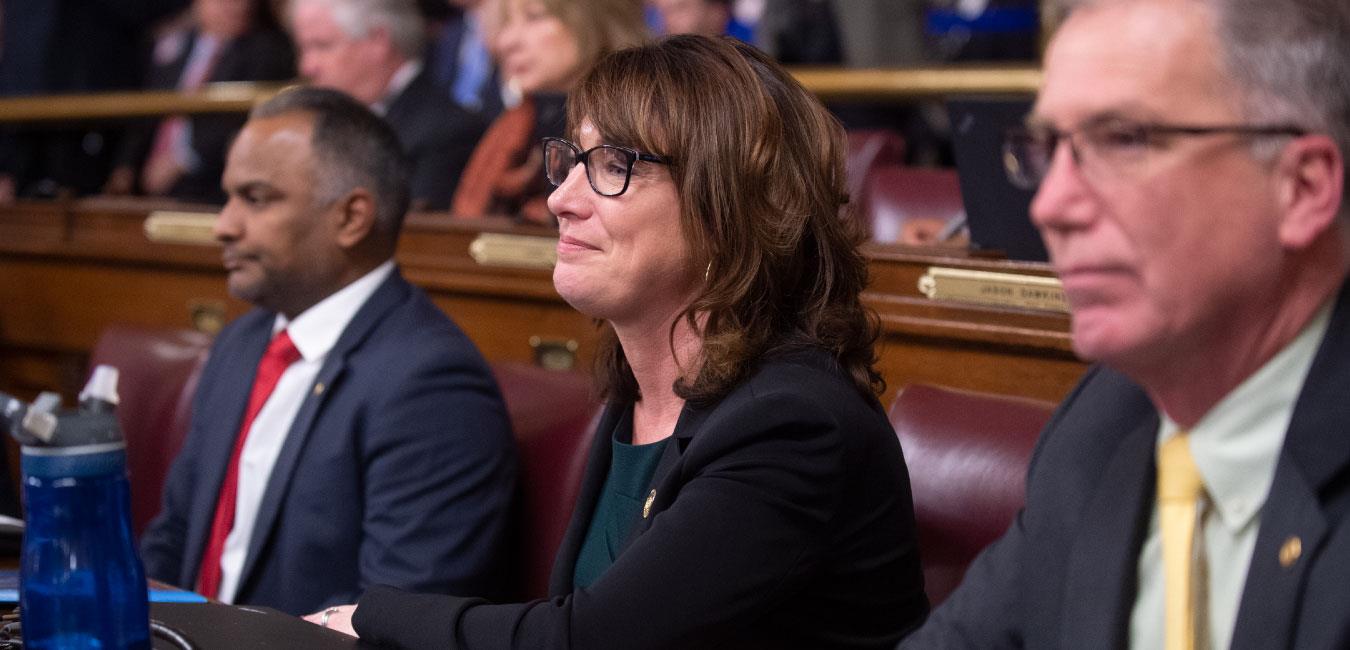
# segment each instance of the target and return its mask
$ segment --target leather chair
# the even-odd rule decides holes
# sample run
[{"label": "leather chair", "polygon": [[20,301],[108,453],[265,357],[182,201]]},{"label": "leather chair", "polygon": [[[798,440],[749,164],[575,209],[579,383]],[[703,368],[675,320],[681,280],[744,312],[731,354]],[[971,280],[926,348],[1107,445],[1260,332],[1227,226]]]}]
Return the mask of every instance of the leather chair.
[{"label": "leather chair", "polygon": [[867,219],[872,242],[891,243],[900,241],[905,221],[919,217],[936,218],[947,222],[965,212],[957,174],[954,170],[946,169],[894,166],[885,166],[874,170],[868,179],[867,195],[869,208]]},{"label": "leather chair", "polygon": [[546,597],[551,569],[579,493],[582,477],[602,404],[594,397],[590,375],[575,371],[556,371],[519,363],[496,362],[492,366],[505,400],[516,438],[521,470],[517,509],[518,573],[521,583],[517,594],[526,598]]},{"label": "leather chair", "polygon": [[898,166],[904,164],[905,142],[902,136],[890,129],[858,129],[847,131],[848,149],[846,155],[847,189],[850,196],[850,203],[857,206],[858,214],[861,219],[870,213],[870,199],[868,193],[868,180],[877,168]]},{"label": "leather chair", "polygon": [[1056,405],[1052,403],[1024,398],[966,391],[919,384],[903,388],[888,411],[900,441],[909,470],[927,595],[933,607],[943,601],[959,584],[970,562],[988,545],[1002,535],[1024,503],[1026,470],[1034,444]]},{"label": "leather chair", "polygon": [[90,368],[102,364],[118,368],[120,403],[117,412],[127,442],[133,529],[137,537],[160,509],[164,482],[169,467],[180,448],[190,423],[192,398],[211,343],[211,336],[197,331],[122,325],[111,325],[103,331],[91,354]]}]

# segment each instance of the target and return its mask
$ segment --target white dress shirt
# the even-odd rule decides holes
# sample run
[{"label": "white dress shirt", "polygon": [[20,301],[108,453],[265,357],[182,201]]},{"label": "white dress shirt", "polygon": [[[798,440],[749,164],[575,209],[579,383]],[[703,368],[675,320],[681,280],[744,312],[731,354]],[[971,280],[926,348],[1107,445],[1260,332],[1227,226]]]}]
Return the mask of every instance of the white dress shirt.
[{"label": "white dress shirt", "polygon": [[391,259],[308,309],[291,321],[279,314],[273,327],[274,334],[286,329],[302,358],[288,367],[251,425],[241,453],[234,524],[226,540],[221,559],[221,582],[217,599],[233,604],[257,514],[273,468],[298,412],[309,393],[327,356],[353,317],[395,267]]},{"label": "white dress shirt", "polygon": [[[1209,648],[1229,648],[1238,609],[1259,528],[1260,513],[1272,485],[1275,469],[1296,401],[1326,331],[1332,307],[1328,303],[1290,344],[1221,400],[1189,432],[1189,446],[1204,483],[1207,501],[1202,519],[1204,552],[1208,578],[1207,610]],[[1164,647],[1164,577],[1156,503],[1138,561],[1138,590],[1130,620],[1130,647],[1138,650]],[[1158,445],[1177,434],[1182,427],[1162,414],[1158,435]]]}]

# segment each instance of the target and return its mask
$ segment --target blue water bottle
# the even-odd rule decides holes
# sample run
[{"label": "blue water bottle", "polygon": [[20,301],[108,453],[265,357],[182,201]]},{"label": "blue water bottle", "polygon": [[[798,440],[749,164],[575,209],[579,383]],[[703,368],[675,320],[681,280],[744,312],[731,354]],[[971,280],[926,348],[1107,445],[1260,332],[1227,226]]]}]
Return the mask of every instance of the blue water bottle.
[{"label": "blue water bottle", "polygon": [[81,394],[78,410],[56,414],[51,398],[28,407],[12,399],[3,408],[12,434],[22,442],[23,491],[26,507],[26,528],[21,557],[21,622],[25,648],[60,650],[150,650],[146,577],[132,535],[125,443],[115,415],[117,370],[100,365]]}]

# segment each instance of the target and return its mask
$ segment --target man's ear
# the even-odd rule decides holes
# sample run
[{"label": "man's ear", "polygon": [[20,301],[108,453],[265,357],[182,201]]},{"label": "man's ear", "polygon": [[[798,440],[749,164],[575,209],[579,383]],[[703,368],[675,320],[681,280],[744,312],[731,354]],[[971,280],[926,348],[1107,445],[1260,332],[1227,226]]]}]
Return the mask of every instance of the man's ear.
[{"label": "man's ear", "polygon": [[1314,241],[1331,226],[1339,214],[1345,191],[1345,161],[1335,142],[1326,135],[1307,135],[1299,138],[1287,145],[1277,160],[1275,171],[1278,183],[1277,198],[1282,216],[1279,229],[1280,243],[1287,249],[1301,250]]},{"label": "man's ear", "polygon": [[349,250],[356,247],[367,239],[375,226],[376,214],[376,205],[374,195],[363,187],[357,187],[351,191],[334,206],[337,213],[337,225],[336,242],[343,248]]}]

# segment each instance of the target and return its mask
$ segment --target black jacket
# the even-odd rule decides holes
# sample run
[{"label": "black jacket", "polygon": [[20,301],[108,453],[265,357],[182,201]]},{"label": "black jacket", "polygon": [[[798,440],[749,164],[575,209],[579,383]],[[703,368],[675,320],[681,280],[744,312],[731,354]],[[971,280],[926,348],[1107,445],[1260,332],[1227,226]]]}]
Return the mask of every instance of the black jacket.
[{"label": "black jacket", "polygon": [[[907,471],[894,432],[876,401],[861,395],[825,353],[811,350],[768,359],[749,379],[711,407],[686,407],[654,475],[650,517],[641,520],[611,568],[588,589],[574,590],[572,580],[576,558],[610,465],[610,436],[597,434],[577,506],[555,563],[549,601],[494,606],[478,599],[413,595],[386,588],[373,588],[361,599],[354,623],[363,638],[407,648],[635,649],[658,648],[889,648],[926,614]],[[610,432],[627,405],[608,408],[597,431]]]}]

